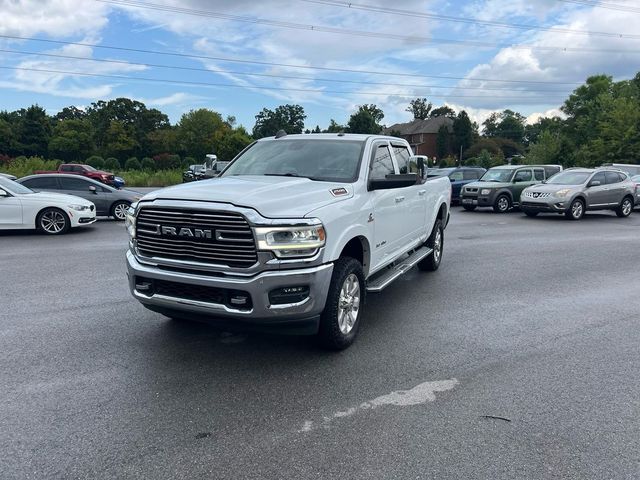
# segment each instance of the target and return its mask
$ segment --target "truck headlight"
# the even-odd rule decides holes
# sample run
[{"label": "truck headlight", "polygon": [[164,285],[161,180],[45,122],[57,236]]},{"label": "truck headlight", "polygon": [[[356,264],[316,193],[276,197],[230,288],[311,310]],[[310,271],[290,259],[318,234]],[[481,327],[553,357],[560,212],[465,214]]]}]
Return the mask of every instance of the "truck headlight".
[{"label": "truck headlight", "polygon": [[90,207],[85,205],[73,204],[72,205],[68,205],[67,207],[73,210],[80,211],[85,211],[90,209]]},{"label": "truck headlight", "polygon": [[482,189],[480,193],[482,194],[480,195],[488,195],[492,192],[491,191],[490,189]]},{"label": "truck headlight", "polygon": [[571,189],[562,189],[558,191],[554,193],[554,195],[559,198],[563,198],[567,196],[571,191]]},{"label": "truck headlight", "polygon": [[278,257],[285,258],[289,258],[304,257],[314,255],[318,249],[325,245],[326,235],[323,225],[311,225],[309,226],[285,227],[256,227],[255,231],[258,242],[258,250],[272,250]]},{"label": "truck headlight", "polygon": [[132,204],[128,209],[126,213],[125,220],[125,227],[130,238],[132,240],[136,237],[135,214],[135,209]]}]

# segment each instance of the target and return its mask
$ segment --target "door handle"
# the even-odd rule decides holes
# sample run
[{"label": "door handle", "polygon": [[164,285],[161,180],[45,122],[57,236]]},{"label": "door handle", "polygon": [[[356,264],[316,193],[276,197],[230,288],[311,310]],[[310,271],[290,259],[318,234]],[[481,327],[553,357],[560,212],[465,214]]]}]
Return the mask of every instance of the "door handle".
[{"label": "door handle", "polygon": [[395,201],[396,203],[400,203],[404,201],[405,199],[404,195],[399,197],[395,197]]},{"label": "door handle", "polygon": [[418,193],[419,196],[424,196],[426,194],[426,190],[420,190]]}]

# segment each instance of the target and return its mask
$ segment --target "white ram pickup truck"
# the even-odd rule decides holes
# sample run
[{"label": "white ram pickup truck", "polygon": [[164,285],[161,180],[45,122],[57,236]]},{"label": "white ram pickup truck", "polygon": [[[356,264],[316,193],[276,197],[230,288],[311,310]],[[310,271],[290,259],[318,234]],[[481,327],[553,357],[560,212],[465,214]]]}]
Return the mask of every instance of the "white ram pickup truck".
[{"label": "white ram pickup truck", "polygon": [[258,140],[241,152],[217,178],[152,191],[131,207],[126,222],[131,244],[127,255],[129,286],[134,297],[149,309],[175,319],[206,321],[227,328],[258,328],[298,334],[317,334],[323,345],[335,349],[346,348],[356,339],[366,292],[379,292],[416,264],[420,270],[437,270],[442,259],[445,228],[449,219],[451,187],[447,177],[426,180],[424,157],[413,156],[409,144],[402,139],[377,135],[326,134],[286,135],[283,131],[275,137]]}]

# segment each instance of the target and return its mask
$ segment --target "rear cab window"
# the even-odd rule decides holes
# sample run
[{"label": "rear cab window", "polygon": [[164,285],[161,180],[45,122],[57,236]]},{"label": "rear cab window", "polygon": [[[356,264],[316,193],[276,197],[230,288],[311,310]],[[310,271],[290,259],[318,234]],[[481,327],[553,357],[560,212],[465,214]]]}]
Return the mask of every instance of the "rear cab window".
[{"label": "rear cab window", "polygon": [[403,145],[396,144],[392,146],[393,152],[398,168],[400,174],[418,173],[418,167],[416,163],[410,161],[411,154],[407,146]]},{"label": "rear cab window", "polygon": [[536,168],[535,170],[534,168],[534,177],[536,181],[541,181],[545,180],[545,173],[544,169],[540,169]]}]

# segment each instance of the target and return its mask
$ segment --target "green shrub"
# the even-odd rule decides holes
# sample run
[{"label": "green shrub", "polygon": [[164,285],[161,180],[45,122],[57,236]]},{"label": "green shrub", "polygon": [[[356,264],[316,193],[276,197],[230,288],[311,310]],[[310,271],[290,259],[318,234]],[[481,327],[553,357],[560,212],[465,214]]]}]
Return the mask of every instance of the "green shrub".
[{"label": "green shrub", "polygon": [[119,173],[129,187],[163,187],[178,184],[182,182],[182,172],[179,170],[161,170],[156,172],[127,170]]},{"label": "green shrub", "polygon": [[140,163],[136,157],[131,157],[125,161],[125,170],[141,170],[141,167],[142,168]]},{"label": "green shrub", "polygon": [[105,160],[104,166],[105,170],[113,172],[117,170],[120,170],[121,167],[119,162],[117,158],[111,157],[110,157]]},{"label": "green shrub", "polygon": [[57,160],[46,160],[40,157],[29,157],[21,156],[12,160],[5,172],[20,177],[33,174],[35,171],[42,170],[48,171],[57,170],[59,164]]},{"label": "green shrub", "polygon": [[197,164],[195,158],[191,157],[185,157],[182,162],[182,167],[186,169],[187,168],[191,165]]},{"label": "green shrub", "polygon": [[166,153],[162,153],[153,157],[155,163],[158,170],[168,170],[181,168],[181,160],[179,155],[174,155]]},{"label": "green shrub", "polygon": [[91,156],[86,160],[86,164],[87,164],[97,169],[103,169],[105,166],[105,162],[103,158],[103,157],[95,155],[92,156]]},{"label": "green shrub", "polygon": [[141,168],[146,171],[154,171],[156,167],[156,163],[152,159],[148,157],[144,157],[141,162]]}]

